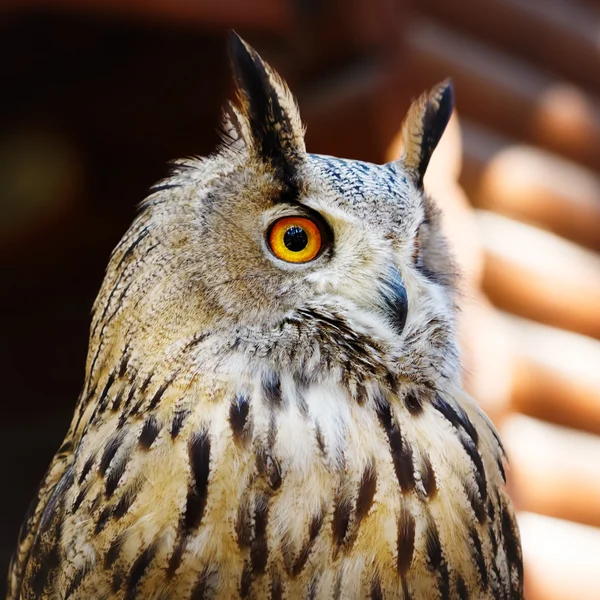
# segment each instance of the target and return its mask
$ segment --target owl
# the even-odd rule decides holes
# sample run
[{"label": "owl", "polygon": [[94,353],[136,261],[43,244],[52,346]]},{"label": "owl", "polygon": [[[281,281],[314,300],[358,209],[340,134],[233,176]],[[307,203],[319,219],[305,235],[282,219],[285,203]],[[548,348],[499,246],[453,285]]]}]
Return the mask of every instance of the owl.
[{"label": "owl", "polygon": [[504,451],[494,427],[463,389],[455,335],[455,270],[440,230],[440,212],[423,190],[423,174],[453,110],[451,83],[440,84],[413,104],[403,124],[403,155],[394,163],[379,165],[307,153],[298,109],[286,85],[252,48],[232,33],[229,49],[239,97],[226,110],[223,145],[212,157],[177,161],[169,178],[152,189],[133,224],[113,252],[93,313],[84,386],[68,433],[51,464],[24,523],[9,575],[8,600],[43,600],[356,599],[522,599],[523,571],[518,528],[505,486]]}]

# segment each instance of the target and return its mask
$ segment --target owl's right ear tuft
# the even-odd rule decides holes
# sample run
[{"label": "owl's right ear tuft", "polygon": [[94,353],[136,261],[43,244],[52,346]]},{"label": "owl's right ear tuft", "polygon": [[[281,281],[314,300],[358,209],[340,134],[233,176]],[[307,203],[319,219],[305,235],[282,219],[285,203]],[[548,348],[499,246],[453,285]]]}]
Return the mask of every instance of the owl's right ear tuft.
[{"label": "owl's right ear tuft", "polygon": [[452,114],[454,103],[454,93],[452,81],[448,79],[439,84],[423,95],[411,105],[402,127],[402,139],[403,151],[400,161],[402,165],[412,176],[418,188],[423,189],[423,179],[431,157],[444,132]]},{"label": "owl's right ear tuft", "polygon": [[258,157],[277,166],[283,167],[301,153],[305,152],[304,135],[297,106],[287,86],[274,70],[260,58],[257,52],[232,31],[229,37],[229,54],[238,94],[239,107],[227,116],[226,126],[234,127],[244,139],[247,146],[256,151]]}]

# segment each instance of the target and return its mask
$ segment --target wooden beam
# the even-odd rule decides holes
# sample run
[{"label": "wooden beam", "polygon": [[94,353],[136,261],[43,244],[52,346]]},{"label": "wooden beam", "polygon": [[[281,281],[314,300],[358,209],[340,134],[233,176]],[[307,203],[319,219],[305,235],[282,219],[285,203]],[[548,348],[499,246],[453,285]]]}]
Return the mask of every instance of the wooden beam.
[{"label": "wooden beam", "polygon": [[517,143],[463,118],[461,122],[464,144],[464,167],[461,180],[473,204],[478,207],[497,212],[516,219],[534,224],[596,251],[600,251],[600,177],[588,169],[533,146]]},{"label": "wooden beam", "polygon": [[561,0],[486,0],[483,11],[480,0],[421,0],[419,6],[421,10],[450,26],[488,44],[495,45],[511,55],[515,55],[570,81],[587,87],[596,92],[600,92],[600,79],[597,74],[600,69],[600,56],[598,50],[598,12],[589,6],[575,2],[566,3]]},{"label": "wooden beam", "polygon": [[510,460],[510,479],[516,491],[519,509],[593,526],[600,527],[600,512],[597,507],[600,503],[600,437],[519,415],[512,415],[504,420],[501,426],[501,435]]},{"label": "wooden beam", "polygon": [[538,145],[600,171],[600,104],[597,99],[584,91],[514,58],[508,56],[429,19],[416,19],[407,31],[409,75],[413,93],[449,76],[454,77],[457,108],[461,114],[507,136]]},{"label": "wooden beam", "polygon": [[525,593],[528,600],[564,600],[568,599],[587,600],[597,600],[600,587],[600,573],[597,564],[600,553],[600,529],[581,525],[562,520],[550,518],[530,513],[522,513],[519,518],[525,565]]},{"label": "wooden beam", "polygon": [[514,381],[512,396],[512,405],[515,410],[539,419],[592,433],[600,434],[600,371],[596,368],[600,361],[600,341],[591,338],[512,316],[504,315],[502,319],[504,331],[511,340]]},{"label": "wooden beam", "polygon": [[478,218],[485,250],[485,262],[483,282],[483,290],[495,305],[517,315],[600,339],[600,255],[537,228],[491,213],[479,210]]}]

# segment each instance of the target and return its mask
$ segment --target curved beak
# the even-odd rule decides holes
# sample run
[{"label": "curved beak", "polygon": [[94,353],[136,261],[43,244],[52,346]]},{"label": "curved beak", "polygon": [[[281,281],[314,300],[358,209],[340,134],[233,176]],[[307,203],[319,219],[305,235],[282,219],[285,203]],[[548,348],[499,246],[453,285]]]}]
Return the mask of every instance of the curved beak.
[{"label": "curved beak", "polygon": [[380,307],[385,313],[397,334],[400,335],[405,327],[408,310],[408,299],[406,289],[399,272],[396,267],[390,267],[385,279],[380,282],[378,289],[380,300]]}]

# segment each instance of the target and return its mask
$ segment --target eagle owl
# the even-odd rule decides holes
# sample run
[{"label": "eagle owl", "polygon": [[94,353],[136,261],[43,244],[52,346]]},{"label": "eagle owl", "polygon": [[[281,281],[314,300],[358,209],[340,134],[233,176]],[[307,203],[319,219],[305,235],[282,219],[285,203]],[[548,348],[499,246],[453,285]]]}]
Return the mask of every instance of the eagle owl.
[{"label": "eagle owl", "polygon": [[403,154],[397,162],[379,165],[307,153],[297,106],[282,79],[244,42],[232,33],[230,51],[239,99],[226,110],[224,145],[212,157],[177,161],[170,177],[152,189],[133,224],[114,251],[93,312],[85,383],[69,430],[48,471],[23,526],[10,574],[8,599],[197,600],[201,598],[308,599],[377,599],[522,598],[522,562],[518,528],[504,485],[504,451],[493,426],[461,386],[454,327],[455,301],[453,266],[440,232],[440,214],[423,190],[423,175],[452,111],[452,85],[445,81],[413,104],[403,125]]}]

